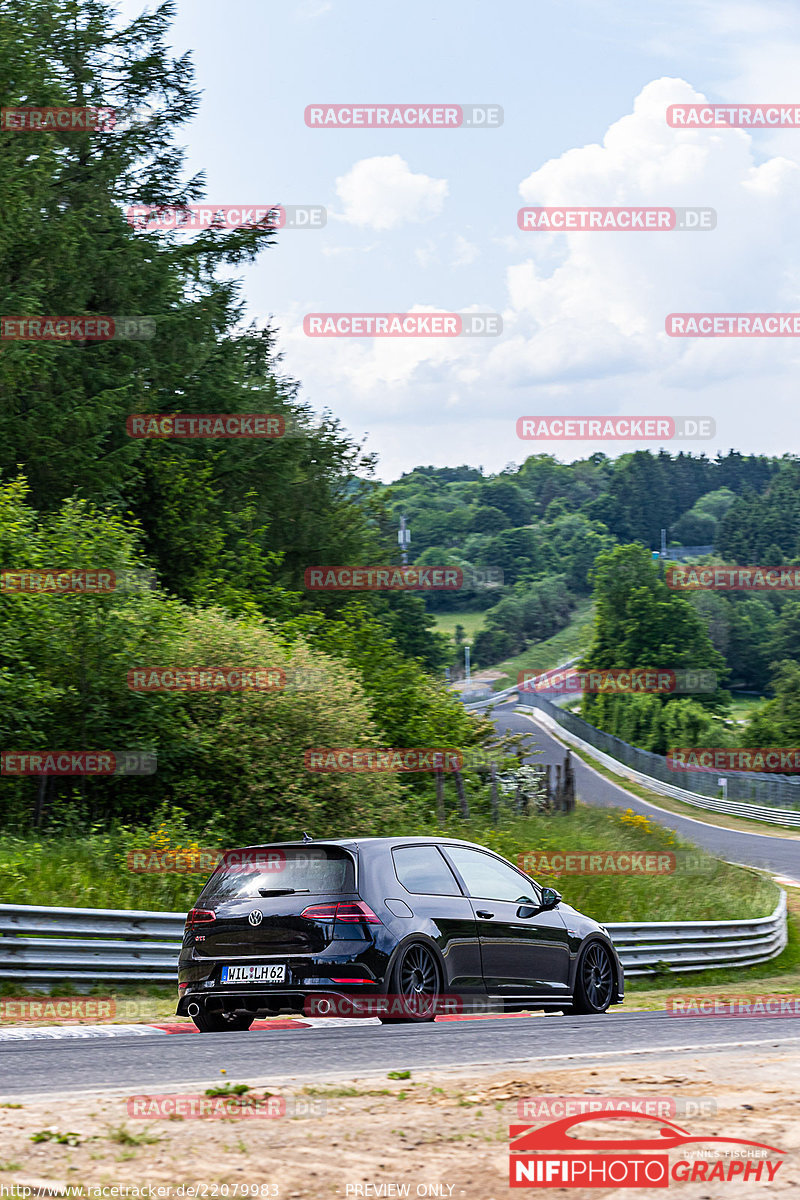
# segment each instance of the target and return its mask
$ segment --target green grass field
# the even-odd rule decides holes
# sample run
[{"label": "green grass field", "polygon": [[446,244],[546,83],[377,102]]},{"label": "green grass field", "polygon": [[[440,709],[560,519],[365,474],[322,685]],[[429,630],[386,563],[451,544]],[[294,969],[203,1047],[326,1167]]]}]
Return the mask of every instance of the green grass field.
[{"label": "green grass field", "polygon": [[746,722],[757,707],[765,701],[766,697],[746,696],[734,696],[731,702],[728,717],[732,720]]},{"label": "green grass field", "polygon": [[435,631],[439,633],[445,634],[454,640],[455,628],[458,623],[464,627],[467,640],[472,643],[476,635],[483,627],[485,611],[466,610],[441,613],[433,613],[436,622]]}]

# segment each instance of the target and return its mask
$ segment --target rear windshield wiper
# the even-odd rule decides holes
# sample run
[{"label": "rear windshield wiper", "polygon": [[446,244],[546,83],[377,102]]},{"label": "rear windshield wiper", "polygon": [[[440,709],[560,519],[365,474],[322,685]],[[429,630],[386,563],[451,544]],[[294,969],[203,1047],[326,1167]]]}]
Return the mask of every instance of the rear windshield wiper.
[{"label": "rear windshield wiper", "polygon": [[258,891],[262,897],[303,893],[308,894],[308,889],[296,889],[292,888],[278,889],[273,889],[259,888]]}]

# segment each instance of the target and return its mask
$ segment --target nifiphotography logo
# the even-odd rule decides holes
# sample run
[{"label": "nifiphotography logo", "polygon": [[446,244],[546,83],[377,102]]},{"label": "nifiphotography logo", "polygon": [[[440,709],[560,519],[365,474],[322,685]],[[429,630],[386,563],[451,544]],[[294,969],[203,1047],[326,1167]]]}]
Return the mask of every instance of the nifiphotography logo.
[{"label": "nifiphotography logo", "polygon": [[[773,1181],[784,1160],[771,1157],[786,1152],[764,1143],[717,1135],[695,1135],[663,1117],[635,1114],[620,1108],[597,1114],[571,1115],[538,1128],[530,1124],[510,1125],[510,1186],[545,1188],[583,1187],[614,1188],[624,1187],[665,1188],[674,1183],[747,1180],[765,1185]],[[638,1122],[638,1135],[611,1138],[586,1137],[572,1131],[578,1124],[599,1121],[625,1120],[627,1129]],[[712,1144],[714,1149],[687,1149],[697,1143]],[[677,1157],[671,1162],[669,1151],[677,1152]]]}]

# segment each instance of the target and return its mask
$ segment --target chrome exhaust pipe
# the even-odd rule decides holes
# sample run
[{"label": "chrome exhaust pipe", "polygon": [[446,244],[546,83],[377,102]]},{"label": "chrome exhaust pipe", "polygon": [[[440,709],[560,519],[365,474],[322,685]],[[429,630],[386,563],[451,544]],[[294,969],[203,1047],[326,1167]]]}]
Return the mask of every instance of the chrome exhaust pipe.
[{"label": "chrome exhaust pipe", "polygon": [[187,1010],[189,1016],[194,1018],[200,1014],[200,1006],[195,1002],[193,1002],[188,1005]]}]

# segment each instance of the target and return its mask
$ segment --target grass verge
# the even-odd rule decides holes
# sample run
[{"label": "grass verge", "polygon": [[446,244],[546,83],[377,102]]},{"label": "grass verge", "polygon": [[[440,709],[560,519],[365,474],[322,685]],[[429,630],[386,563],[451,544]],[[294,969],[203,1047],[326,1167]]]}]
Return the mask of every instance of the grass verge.
[{"label": "grass verge", "polygon": [[498,678],[492,685],[494,690],[501,690],[517,682],[519,673],[523,671],[541,672],[552,668],[587,649],[591,638],[593,615],[591,600],[585,599],[578,602],[569,624],[550,638],[529,647],[521,653],[498,664],[492,668],[503,672],[502,678]]},{"label": "grass verge", "polygon": [[788,915],[788,943],[781,955],[767,962],[748,968],[735,968],[683,974],[671,973],[654,978],[646,977],[627,979],[624,1011],[645,1011],[664,1008],[667,993],[677,993],[699,997],[719,995],[730,997],[737,996],[774,995],[800,996],[800,889],[788,888],[787,893]]},{"label": "grass verge", "polygon": [[[774,907],[776,891],[772,883],[741,868],[731,866],[678,838],[672,831],[630,810],[593,808],[581,803],[574,813],[523,817],[505,814],[497,828],[483,820],[463,822],[453,818],[446,829],[409,825],[396,829],[396,835],[435,834],[456,836],[488,846],[512,861],[532,852],[593,851],[629,851],[644,854],[680,852],[675,873],[655,875],[572,875],[562,883],[555,877],[536,873],[538,881],[562,889],[568,902],[600,921],[636,921],[716,918],[721,910],[733,919],[764,915]],[[0,838],[0,870],[6,902],[25,904],[52,904],[55,897],[62,906],[185,912],[193,905],[208,873],[137,873],[129,869],[127,848],[132,841],[146,842],[146,831],[119,830],[76,838]],[[149,835],[162,850],[178,850],[163,829]]]}]

